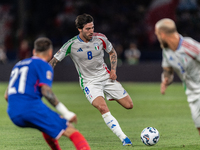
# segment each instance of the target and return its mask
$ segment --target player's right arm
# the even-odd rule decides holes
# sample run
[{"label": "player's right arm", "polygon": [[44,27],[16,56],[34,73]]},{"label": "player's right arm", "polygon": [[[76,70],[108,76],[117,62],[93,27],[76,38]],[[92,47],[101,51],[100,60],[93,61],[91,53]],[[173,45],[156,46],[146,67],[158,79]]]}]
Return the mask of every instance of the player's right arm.
[{"label": "player's right arm", "polygon": [[49,61],[49,64],[54,68],[59,61],[54,57]]},{"label": "player's right arm", "polygon": [[163,67],[163,73],[161,75],[161,87],[160,88],[161,94],[165,94],[165,92],[167,88],[173,81],[174,76],[174,72],[172,67]]},{"label": "player's right arm", "polygon": [[69,120],[69,122],[73,122],[77,123],[77,119],[76,114],[70,111],[60,102],[59,101],[52,91],[50,87],[47,85],[45,84],[41,86],[41,91],[43,96],[48,100],[50,104],[54,106],[62,115],[65,119]]},{"label": "player's right arm", "polygon": [[54,68],[58,62],[61,62],[65,57],[71,53],[71,49],[72,45],[77,38],[77,36],[75,36],[75,37],[67,41],[54,56],[53,59],[50,60],[49,64]]}]

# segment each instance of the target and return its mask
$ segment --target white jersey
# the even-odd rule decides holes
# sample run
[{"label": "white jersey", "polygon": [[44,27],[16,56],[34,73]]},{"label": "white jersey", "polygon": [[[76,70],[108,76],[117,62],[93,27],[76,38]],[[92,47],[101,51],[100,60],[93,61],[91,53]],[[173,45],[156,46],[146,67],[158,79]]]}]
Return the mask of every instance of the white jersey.
[{"label": "white jersey", "polygon": [[183,82],[183,83],[185,87],[185,91],[188,98],[188,102],[192,102],[200,97],[200,43],[199,43],[193,39],[188,37],[184,37],[180,36],[180,39],[178,48],[175,52],[170,49],[163,49],[163,54],[162,67],[172,67],[173,69],[177,74]]},{"label": "white jersey", "polygon": [[100,78],[104,76],[109,78],[109,71],[104,61],[104,49],[108,54],[112,49],[112,45],[105,36],[105,35],[98,33],[94,33],[92,39],[88,42],[87,43],[82,40],[78,35],[71,39],[62,46],[61,48],[54,56],[58,61],[62,61],[65,57],[69,55],[72,59],[74,63],[80,78],[81,83],[82,82],[87,82],[96,79]]}]

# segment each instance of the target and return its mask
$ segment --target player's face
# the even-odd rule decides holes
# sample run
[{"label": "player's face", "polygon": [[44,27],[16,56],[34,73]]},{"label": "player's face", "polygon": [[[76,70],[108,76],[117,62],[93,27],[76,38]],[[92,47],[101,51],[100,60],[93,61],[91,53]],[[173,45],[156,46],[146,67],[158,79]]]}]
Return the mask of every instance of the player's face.
[{"label": "player's face", "polygon": [[80,35],[83,39],[82,40],[87,42],[91,40],[94,32],[94,26],[93,22],[89,23],[86,23],[88,24],[84,25],[83,29],[79,29]]},{"label": "player's face", "polygon": [[164,33],[161,33],[156,27],[155,29],[155,35],[156,35],[162,49],[163,48],[169,48],[168,44],[165,40],[163,36]]}]

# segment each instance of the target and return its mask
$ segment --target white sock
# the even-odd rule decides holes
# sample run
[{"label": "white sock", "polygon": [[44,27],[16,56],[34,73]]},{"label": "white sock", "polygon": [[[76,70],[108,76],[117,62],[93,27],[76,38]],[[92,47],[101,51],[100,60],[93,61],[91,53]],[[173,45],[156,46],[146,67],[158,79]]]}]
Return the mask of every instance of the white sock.
[{"label": "white sock", "polygon": [[126,137],[126,136],[121,129],[121,128],[117,120],[112,116],[110,112],[108,112],[102,115],[102,116],[104,120],[107,125],[113,132],[114,133],[119,137],[122,142]]}]

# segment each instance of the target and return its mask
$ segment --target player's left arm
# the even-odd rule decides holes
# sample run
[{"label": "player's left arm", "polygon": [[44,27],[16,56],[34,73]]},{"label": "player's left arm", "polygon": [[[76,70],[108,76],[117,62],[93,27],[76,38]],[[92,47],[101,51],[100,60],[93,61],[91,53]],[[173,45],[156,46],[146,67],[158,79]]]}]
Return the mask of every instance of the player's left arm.
[{"label": "player's left arm", "polygon": [[109,53],[111,68],[110,75],[110,79],[115,80],[117,79],[116,71],[117,65],[117,54],[114,48],[112,48],[112,49]]},{"label": "player's left arm", "polygon": [[42,95],[48,100],[50,104],[54,106],[63,116],[66,119],[70,121],[68,122],[73,122],[77,123],[77,119],[76,114],[70,111],[60,102],[59,101],[55,95],[54,94],[50,87],[47,85],[42,85],[41,88]]},{"label": "player's left arm", "polygon": [[48,85],[42,85],[41,90],[42,94],[49,102],[52,106],[56,107],[56,106],[59,102],[59,101],[54,94],[51,89]]}]

